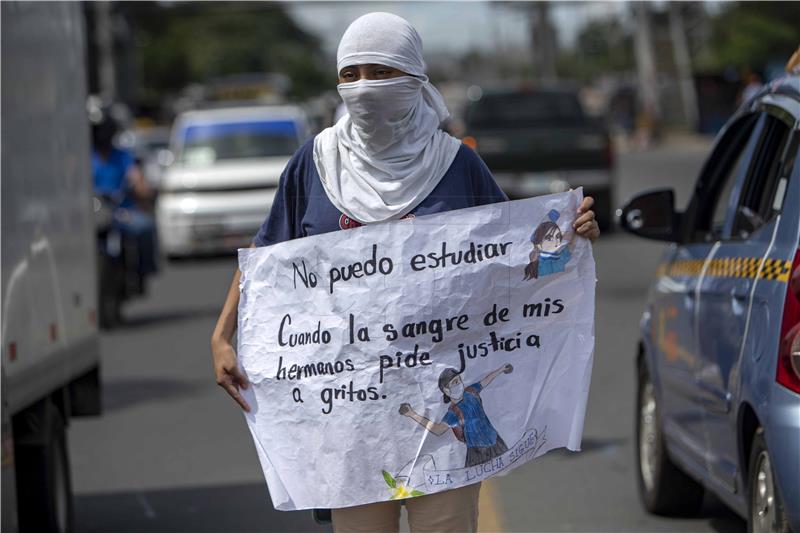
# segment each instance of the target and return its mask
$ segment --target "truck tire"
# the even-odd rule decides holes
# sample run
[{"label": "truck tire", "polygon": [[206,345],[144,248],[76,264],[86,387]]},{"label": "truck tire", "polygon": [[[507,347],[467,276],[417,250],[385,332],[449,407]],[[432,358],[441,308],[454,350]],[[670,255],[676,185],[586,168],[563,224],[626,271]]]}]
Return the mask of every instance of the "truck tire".
[{"label": "truck tire", "polygon": [[661,423],[660,409],[657,402],[654,386],[644,365],[640,363],[638,385],[636,424],[636,453],[637,477],[640,496],[646,510],[653,514],[672,516],[690,515],[698,512],[702,505],[704,493],[703,487],[677,467],[670,458],[665,445]]},{"label": "truck tire", "polygon": [[[73,528],[72,490],[64,418],[52,402],[48,401],[42,408],[20,415],[23,419],[20,423],[31,426],[27,437],[22,436],[16,447],[17,489],[20,533],[70,533]],[[15,427],[15,438],[18,434]]]},{"label": "truck tire", "polygon": [[759,428],[754,436],[749,459],[748,474],[748,533],[791,533],[791,531],[775,481],[770,455],[765,443],[763,428]]},{"label": "truck tire", "polygon": [[104,329],[110,329],[118,325],[121,321],[121,282],[119,278],[119,268],[108,258],[101,255],[98,260],[99,284],[98,296],[99,320],[100,327]]}]

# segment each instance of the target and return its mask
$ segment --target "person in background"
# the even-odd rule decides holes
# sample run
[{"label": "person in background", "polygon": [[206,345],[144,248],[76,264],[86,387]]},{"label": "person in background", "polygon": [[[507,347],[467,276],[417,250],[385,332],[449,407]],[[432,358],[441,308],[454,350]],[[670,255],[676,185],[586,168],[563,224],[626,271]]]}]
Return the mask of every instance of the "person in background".
[{"label": "person in background", "polygon": [[[507,197],[496,184],[490,172],[476,152],[439,128],[449,115],[442,96],[426,77],[420,36],[408,21],[389,13],[369,13],[352,22],[342,38],[337,52],[338,89],[348,113],[299,149],[285,168],[270,212],[252,246],[265,246],[302,237],[375,223],[506,201]],[[405,500],[411,531],[466,532],[476,531],[480,483]],[[249,384],[238,364],[232,341],[236,329],[240,273],[237,269],[211,340],[211,347],[217,383],[246,411],[250,408],[239,392]],[[397,500],[332,510],[335,532],[398,532],[401,501]],[[579,208],[574,228],[578,236],[594,239],[600,234],[592,209],[593,200],[587,196]]]},{"label": "person in background", "polygon": [[740,95],[739,104],[743,104],[751,99],[762,89],[763,85],[761,77],[756,72],[748,72],[744,78],[745,84]]},{"label": "person in background", "polygon": [[118,127],[112,118],[106,116],[92,126],[92,154],[91,161],[95,193],[109,198],[118,208],[114,218],[119,224],[123,234],[136,240],[139,258],[138,270],[142,278],[157,271],[157,255],[156,230],[153,216],[148,211],[147,206],[152,205],[154,193],[131,154],[115,146],[113,142]]}]

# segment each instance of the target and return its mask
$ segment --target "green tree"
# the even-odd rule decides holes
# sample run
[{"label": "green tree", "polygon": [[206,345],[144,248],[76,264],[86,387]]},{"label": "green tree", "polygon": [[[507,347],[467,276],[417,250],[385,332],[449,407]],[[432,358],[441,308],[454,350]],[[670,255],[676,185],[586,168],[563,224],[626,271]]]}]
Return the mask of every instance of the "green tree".
[{"label": "green tree", "polygon": [[321,55],[318,39],[299,28],[279,3],[229,2],[180,2],[176,3],[126,2],[115,5],[124,15],[132,29],[137,50],[139,81],[146,93],[162,94],[179,90],[190,83],[202,83],[219,76],[248,72],[273,72],[286,74],[292,81],[291,96],[304,97],[321,92],[326,86],[327,80],[320,65]]},{"label": "green tree", "polygon": [[710,43],[710,55],[707,61],[710,67],[720,69],[730,65],[745,69],[757,69],[772,61],[786,61],[800,44],[800,2],[739,2],[735,3],[723,3],[721,13],[713,19]]},{"label": "green tree", "polygon": [[559,55],[557,64],[559,73],[563,76],[586,82],[602,74],[628,72],[635,68],[635,62],[633,54],[633,38],[629,29],[625,27],[618,18],[605,18],[590,21],[579,31],[574,47],[570,50],[565,50]]}]

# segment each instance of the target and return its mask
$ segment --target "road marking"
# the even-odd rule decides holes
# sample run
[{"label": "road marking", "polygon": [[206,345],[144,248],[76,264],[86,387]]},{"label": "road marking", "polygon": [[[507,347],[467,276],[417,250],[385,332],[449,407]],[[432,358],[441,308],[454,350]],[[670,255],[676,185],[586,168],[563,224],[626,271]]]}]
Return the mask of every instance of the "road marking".
[{"label": "road marking", "polygon": [[148,519],[152,519],[156,517],[156,514],[154,510],[147,500],[143,493],[137,493],[136,497],[138,501],[142,507],[145,515]]},{"label": "road marking", "polygon": [[488,533],[495,533],[505,531],[502,519],[502,507],[496,480],[492,479],[482,482],[479,501],[478,531]]}]

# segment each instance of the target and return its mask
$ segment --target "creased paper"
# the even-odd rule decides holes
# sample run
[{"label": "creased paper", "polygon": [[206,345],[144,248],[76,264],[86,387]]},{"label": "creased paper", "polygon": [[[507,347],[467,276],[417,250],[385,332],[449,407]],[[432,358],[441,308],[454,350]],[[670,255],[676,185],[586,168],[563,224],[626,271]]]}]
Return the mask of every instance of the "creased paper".
[{"label": "creased paper", "polygon": [[503,474],[554,448],[579,450],[591,372],[594,337],[595,266],[589,241],[575,236],[571,226],[583,192],[577,191],[442,213],[314,236],[262,248],[240,250],[241,288],[238,342],[239,362],[253,385],[243,393],[253,410],[245,415],[276,509],[337,508],[401,498],[415,497],[464,486]]}]

